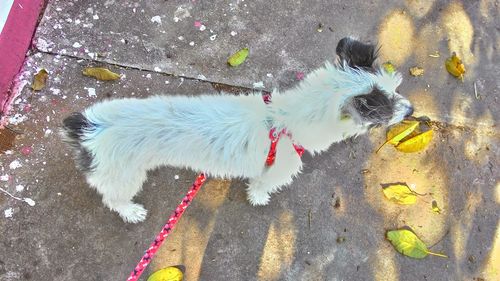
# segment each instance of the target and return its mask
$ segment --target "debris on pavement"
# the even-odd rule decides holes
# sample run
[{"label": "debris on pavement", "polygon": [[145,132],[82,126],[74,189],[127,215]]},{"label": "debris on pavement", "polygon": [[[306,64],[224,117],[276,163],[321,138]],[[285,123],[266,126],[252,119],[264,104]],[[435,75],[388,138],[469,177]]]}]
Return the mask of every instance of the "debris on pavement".
[{"label": "debris on pavement", "polygon": [[45,87],[47,79],[48,79],[48,72],[44,69],[43,68],[39,70],[39,71],[34,77],[34,79],[32,85],[32,89],[35,91],[39,91],[43,89]]},{"label": "debris on pavement", "polygon": [[420,67],[416,66],[411,68],[410,67],[409,71],[412,76],[423,76],[424,74],[424,69]]}]

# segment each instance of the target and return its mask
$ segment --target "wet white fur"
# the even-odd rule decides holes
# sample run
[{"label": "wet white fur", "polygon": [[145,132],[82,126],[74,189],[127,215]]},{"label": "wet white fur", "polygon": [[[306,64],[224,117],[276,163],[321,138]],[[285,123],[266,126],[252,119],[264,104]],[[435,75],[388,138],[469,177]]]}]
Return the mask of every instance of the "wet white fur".
[{"label": "wet white fur", "polygon": [[[278,191],[282,186],[289,184],[302,168],[301,160],[293,148],[291,139],[283,137],[278,144],[276,161],[269,169],[264,166],[270,144],[268,135],[271,127],[286,128],[293,136],[293,142],[300,144],[308,151],[314,154],[326,150],[331,144],[366,132],[369,124],[356,124],[353,119],[341,120],[341,107],[351,97],[368,92],[375,85],[393,95],[401,80],[400,74],[389,75],[383,71],[372,73],[326,63],[323,67],[310,74],[295,88],[282,93],[275,91],[270,105],[263,104],[261,93],[237,96],[225,94],[189,97],[183,96],[157,96],[145,99],[124,99],[101,102],[85,110],[84,115],[97,129],[86,132],[82,144],[93,156],[93,171],[87,174],[88,183],[103,195],[103,202],[111,209],[118,212],[125,221],[134,223],[144,220],[147,212],[141,205],[132,202],[132,198],[140,191],[148,170],[163,165],[190,168],[199,172],[205,172],[214,177],[249,178],[248,199],[253,205],[264,205],[268,203],[271,193]],[[401,112],[395,112],[392,124],[404,118],[404,103],[409,104],[407,100],[401,99]]]}]

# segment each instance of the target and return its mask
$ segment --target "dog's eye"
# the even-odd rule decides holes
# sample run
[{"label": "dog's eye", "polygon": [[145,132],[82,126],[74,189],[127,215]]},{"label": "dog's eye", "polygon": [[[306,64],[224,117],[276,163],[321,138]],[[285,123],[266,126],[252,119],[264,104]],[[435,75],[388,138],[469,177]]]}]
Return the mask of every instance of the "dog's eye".
[{"label": "dog's eye", "polygon": [[351,119],[351,116],[349,114],[345,113],[343,113],[340,118],[341,121],[345,121]]}]

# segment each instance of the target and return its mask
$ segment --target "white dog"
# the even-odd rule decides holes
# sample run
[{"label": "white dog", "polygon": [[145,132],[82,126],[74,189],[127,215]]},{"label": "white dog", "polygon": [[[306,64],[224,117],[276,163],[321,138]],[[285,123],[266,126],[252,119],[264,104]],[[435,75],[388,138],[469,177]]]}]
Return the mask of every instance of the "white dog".
[{"label": "white dog", "polygon": [[[413,109],[409,101],[397,93],[396,89],[402,80],[401,75],[372,67],[377,51],[374,46],[365,44],[350,38],[343,38],[335,49],[340,59],[334,64],[327,63],[321,68],[311,73],[293,89],[283,92],[273,91],[271,103],[265,104],[260,93],[247,95],[203,95],[194,97],[178,96],[157,96],[145,99],[125,99],[106,101],[94,105],[81,113],[74,113],[63,121],[62,133],[64,140],[74,148],[78,165],[85,173],[89,184],[102,194],[104,204],[118,213],[127,222],[136,223],[144,220],[147,212],[142,206],[131,201],[140,190],[149,170],[162,165],[190,168],[214,177],[237,178],[249,178],[248,198],[252,205],[264,205],[268,203],[271,194],[290,182],[301,171],[302,163],[292,144],[299,144],[312,154],[326,150],[331,144],[366,132],[371,126],[393,124],[412,114]],[[265,165],[270,147],[269,133],[273,127],[278,131],[285,129],[290,135],[282,137],[277,145],[276,162],[271,166]]]}]

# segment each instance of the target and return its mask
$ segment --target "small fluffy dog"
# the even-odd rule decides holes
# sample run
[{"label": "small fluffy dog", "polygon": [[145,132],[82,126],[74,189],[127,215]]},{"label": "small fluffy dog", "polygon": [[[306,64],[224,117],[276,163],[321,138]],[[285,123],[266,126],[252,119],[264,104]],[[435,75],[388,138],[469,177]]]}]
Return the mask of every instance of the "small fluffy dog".
[{"label": "small fluffy dog", "polygon": [[[396,89],[403,80],[399,73],[389,73],[373,66],[377,53],[375,46],[362,43],[351,38],[343,38],[335,49],[339,59],[333,64],[326,62],[325,66],[311,73],[293,89],[282,92],[273,91],[271,103],[265,104],[260,93],[237,96],[225,94],[190,97],[182,96],[157,96],[145,99],[128,98],[101,102],[92,106],[81,113],[74,113],[63,121],[62,135],[75,151],[77,165],[85,172],[88,183],[102,194],[104,204],[119,214],[125,222],[137,223],[145,219],[147,212],[141,205],[132,202],[133,197],[140,191],[150,169],[164,165],[189,168],[215,177],[234,178],[249,178],[248,199],[252,205],[267,205],[270,195],[289,183],[301,171],[302,163],[294,148],[293,143],[299,144],[312,154],[324,151],[332,144],[365,133],[371,126],[395,124],[413,113],[413,109],[409,101],[397,93]],[[291,135],[282,137],[277,146],[276,160],[272,166],[264,166],[270,147],[269,133],[273,127],[278,131],[285,129]]]}]

